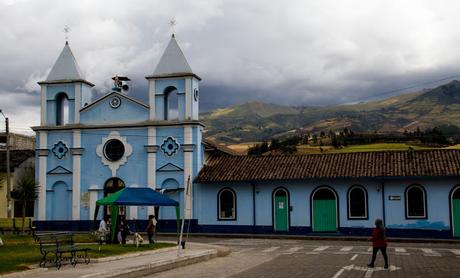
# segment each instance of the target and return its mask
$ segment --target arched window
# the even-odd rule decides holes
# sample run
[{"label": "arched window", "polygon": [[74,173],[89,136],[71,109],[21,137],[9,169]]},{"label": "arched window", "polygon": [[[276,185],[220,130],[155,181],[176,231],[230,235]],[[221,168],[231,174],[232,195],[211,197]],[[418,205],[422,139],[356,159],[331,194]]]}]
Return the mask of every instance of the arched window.
[{"label": "arched window", "polygon": [[179,118],[179,105],[178,92],[176,88],[172,86],[165,88],[164,95],[164,119],[167,120],[174,120]]},{"label": "arched window", "polygon": [[411,185],[406,189],[405,196],[406,214],[406,218],[427,218],[426,207],[426,194],[425,190],[422,186],[418,185]]},{"label": "arched window", "polygon": [[61,92],[61,93],[57,94],[55,99],[56,103],[56,125],[64,125],[68,123],[69,123],[69,104],[67,95],[65,93]]},{"label": "arched window", "polygon": [[367,196],[367,192],[364,187],[357,185],[351,187],[348,191],[348,219],[368,219]]},{"label": "arched window", "polygon": [[235,192],[231,189],[227,188],[225,188],[218,192],[218,220],[236,220],[236,196]]}]

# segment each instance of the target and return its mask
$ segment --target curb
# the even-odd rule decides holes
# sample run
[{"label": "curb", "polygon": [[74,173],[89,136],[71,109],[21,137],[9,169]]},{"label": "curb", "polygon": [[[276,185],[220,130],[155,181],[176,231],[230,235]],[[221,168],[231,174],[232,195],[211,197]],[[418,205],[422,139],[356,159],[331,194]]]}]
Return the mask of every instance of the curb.
[{"label": "curb", "polygon": [[9,278],[24,277],[38,273],[43,272],[48,270],[48,268],[41,268],[34,266],[34,268],[32,269],[16,272],[4,274],[0,274],[0,278]]},{"label": "curb", "polygon": [[[339,235],[335,236],[325,235],[294,235],[272,234],[215,234],[199,233],[195,233],[190,235],[195,237],[216,238],[241,238],[264,239],[276,239],[299,240],[310,240],[333,241],[364,241],[368,243],[370,236],[345,236]],[[460,240],[456,239],[444,239],[422,238],[410,238],[388,237],[388,241],[392,242],[407,243],[428,243],[451,244],[460,244]],[[170,233],[159,233],[158,236],[172,236],[176,234]]]},{"label": "curb", "polygon": [[129,258],[141,256],[154,254],[166,252],[173,250],[177,250],[177,247],[167,247],[169,248],[164,248],[156,250],[143,251],[134,253],[130,253],[122,255],[118,255],[106,257],[98,258],[92,258],[90,259],[90,263],[97,263],[115,261],[124,259]]},{"label": "curb", "polygon": [[155,262],[144,266],[137,266],[134,268],[130,268],[115,272],[105,272],[95,273],[83,276],[81,278],[100,277],[110,278],[127,277],[141,277],[172,269],[200,262],[206,261],[219,256],[219,250],[206,250],[199,254],[189,255],[184,255],[178,258]]}]

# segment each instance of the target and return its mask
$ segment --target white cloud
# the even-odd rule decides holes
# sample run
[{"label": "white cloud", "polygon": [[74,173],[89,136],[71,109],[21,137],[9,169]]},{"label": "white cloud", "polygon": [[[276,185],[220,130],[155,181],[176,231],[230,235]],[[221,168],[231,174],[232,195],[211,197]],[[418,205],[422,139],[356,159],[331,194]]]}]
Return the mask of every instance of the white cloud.
[{"label": "white cloud", "polygon": [[[455,1],[432,1],[410,0],[404,1],[330,0],[252,1],[234,0],[164,1],[156,0],[120,1],[94,1],[90,0],[68,1],[49,0],[29,1],[2,0],[0,4],[0,36],[2,40],[0,47],[0,73],[0,96],[2,100],[12,97],[6,91],[21,94],[40,90],[35,82],[45,77],[64,45],[63,25],[70,25],[70,45],[86,77],[102,91],[110,89],[113,74],[125,74],[133,79],[134,87],[145,88],[144,76],[151,74],[170,36],[169,20],[174,16],[179,24],[175,28],[178,40],[192,67],[203,79],[202,87],[225,88],[225,94],[236,94],[234,100],[244,99],[249,92],[258,92],[250,96],[265,101],[299,105],[345,102],[406,85],[460,73],[460,34],[457,30],[459,2]],[[215,99],[202,100],[209,104],[219,104],[219,90],[214,94],[204,94]],[[13,101],[18,111],[24,106],[20,101]]]}]

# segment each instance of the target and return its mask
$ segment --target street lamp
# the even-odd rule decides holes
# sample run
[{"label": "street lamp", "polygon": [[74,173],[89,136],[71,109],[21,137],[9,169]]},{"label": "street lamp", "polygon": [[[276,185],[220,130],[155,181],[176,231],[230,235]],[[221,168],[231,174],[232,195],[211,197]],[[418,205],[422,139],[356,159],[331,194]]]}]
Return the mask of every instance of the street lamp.
[{"label": "street lamp", "polygon": [[10,154],[9,133],[9,121],[8,116],[7,118],[1,109],[0,110],[0,114],[5,118],[6,132],[6,158],[7,178],[7,195],[6,193],[7,201],[7,216],[8,218],[12,218],[11,196],[11,190],[10,169]]}]

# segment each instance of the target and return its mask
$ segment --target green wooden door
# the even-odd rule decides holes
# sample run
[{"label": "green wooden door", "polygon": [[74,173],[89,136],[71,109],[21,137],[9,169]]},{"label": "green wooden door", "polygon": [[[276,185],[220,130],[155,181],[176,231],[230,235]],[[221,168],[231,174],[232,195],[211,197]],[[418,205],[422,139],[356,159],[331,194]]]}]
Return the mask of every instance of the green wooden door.
[{"label": "green wooden door", "polygon": [[329,232],[337,230],[336,221],[336,199],[319,199],[317,200],[313,200],[313,232]]},{"label": "green wooden door", "polygon": [[275,214],[274,225],[274,230],[277,231],[288,231],[289,222],[288,221],[288,217],[289,213],[288,208],[287,197],[285,192],[280,190],[276,193],[274,201],[274,210]]},{"label": "green wooden door", "polygon": [[454,237],[460,237],[460,199],[453,199],[452,202],[452,215],[453,233]]}]

